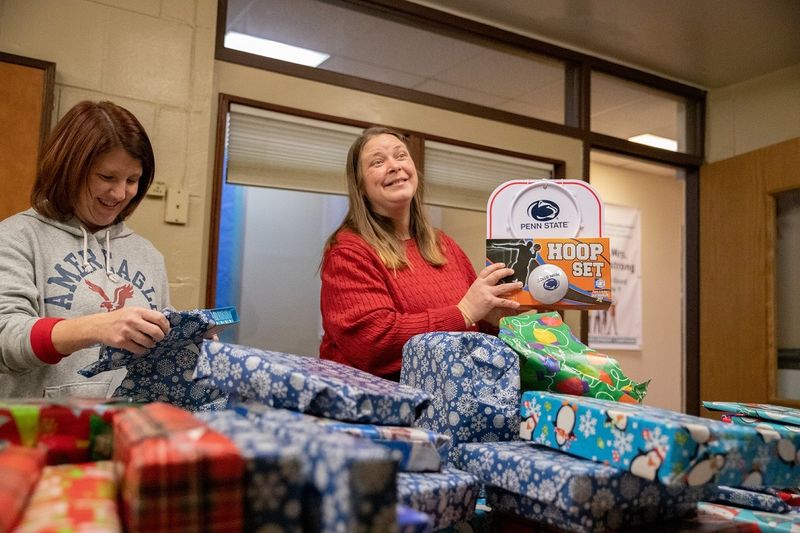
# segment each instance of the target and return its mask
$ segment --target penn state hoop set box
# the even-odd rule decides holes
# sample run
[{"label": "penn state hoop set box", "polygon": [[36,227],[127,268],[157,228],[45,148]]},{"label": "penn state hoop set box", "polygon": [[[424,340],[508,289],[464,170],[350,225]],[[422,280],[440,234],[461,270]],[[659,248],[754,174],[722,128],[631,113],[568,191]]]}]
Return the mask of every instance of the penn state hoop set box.
[{"label": "penn state hoop set box", "polygon": [[605,309],[612,303],[610,251],[609,239],[603,236],[603,207],[598,194],[588,183],[578,180],[517,180],[503,183],[494,190],[487,203],[487,228],[486,257],[487,265],[501,261],[514,270],[514,275],[502,281],[508,282],[521,281],[524,288],[510,297],[528,308],[545,307],[553,309]]}]

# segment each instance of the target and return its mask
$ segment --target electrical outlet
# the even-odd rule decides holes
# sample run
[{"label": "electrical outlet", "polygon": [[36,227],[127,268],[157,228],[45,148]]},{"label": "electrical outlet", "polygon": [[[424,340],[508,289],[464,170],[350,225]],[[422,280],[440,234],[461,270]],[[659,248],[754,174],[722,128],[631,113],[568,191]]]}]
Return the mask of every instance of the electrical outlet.
[{"label": "electrical outlet", "polygon": [[166,192],[165,221],[169,223],[178,224],[186,224],[188,220],[189,197],[188,192],[180,188],[167,188]]},{"label": "electrical outlet", "polygon": [[154,181],[151,185],[146,194],[149,197],[164,197],[166,193],[167,187],[165,182],[159,181]]}]

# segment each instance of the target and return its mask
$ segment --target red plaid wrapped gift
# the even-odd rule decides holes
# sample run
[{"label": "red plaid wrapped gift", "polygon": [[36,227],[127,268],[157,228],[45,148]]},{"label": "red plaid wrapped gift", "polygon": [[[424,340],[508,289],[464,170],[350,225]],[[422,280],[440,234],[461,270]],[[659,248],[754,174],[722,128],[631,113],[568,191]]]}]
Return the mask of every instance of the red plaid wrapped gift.
[{"label": "red plaid wrapped gift", "polygon": [[30,495],[39,479],[44,465],[45,456],[43,451],[39,449],[8,445],[0,450],[0,533],[4,533],[10,531],[20,519],[29,499]]},{"label": "red plaid wrapped gift", "polygon": [[122,409],[136,405],[128,403],[118,403],[104,399],[79,399],[45,400],[19,399],[0,402],[0,440],[15,444],[41,447],[47,452],[46,464],[77,463],[94,460],[111,458],[111,426],[113,416]]},{"label": "red plaid wrapped gift", "polygon": [[21,522],[13,533],[70,533],[74,532],[117,533],[122,531],[117,508],[117,484],[113,464],[109,461],[87,463],[46,466],[42,472],[42,476],[32,495]]},{"label": "red plaid wrapped gift", "polygon": [[135,410],[129,410],[114,418],[114,459],[123,465],[122,490],[122,515],[128,532],[241,532],[243,525],[243,479],[245,464],[234,443],[221,434],[212,430],[188,412],[169,404],[154,403]]}]

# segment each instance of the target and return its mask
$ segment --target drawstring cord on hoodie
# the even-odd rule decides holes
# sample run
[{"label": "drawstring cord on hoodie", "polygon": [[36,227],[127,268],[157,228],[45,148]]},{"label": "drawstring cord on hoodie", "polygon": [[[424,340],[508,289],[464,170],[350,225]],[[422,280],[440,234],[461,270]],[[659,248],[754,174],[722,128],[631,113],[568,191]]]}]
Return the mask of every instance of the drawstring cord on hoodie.
[{"label": "drawstring cord on hoodie", "polygon": [[[106,229],[105,235],[106,247],[106,255],[105,268],[107,277],[113,282],[116,283],[120,281],[120,279],[118,275],[114,273],[111,267],[111,258],[112,260],[110,242],[110,230]],[[85,228],[81,224],[80,228],[83,235],[83,248],[82,267],[85,273],[89,269],[89,265],[87,257],[88,255],[88,234]]]}]

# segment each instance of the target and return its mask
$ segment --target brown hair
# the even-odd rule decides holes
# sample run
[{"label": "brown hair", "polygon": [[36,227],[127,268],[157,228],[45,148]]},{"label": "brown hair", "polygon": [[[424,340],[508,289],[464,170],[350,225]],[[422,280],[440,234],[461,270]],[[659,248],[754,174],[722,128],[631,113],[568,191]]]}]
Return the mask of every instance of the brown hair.
[{"label": "brown hair", "polygon": [[86,186],[90,168],[98,157],[120,147],[141,163],[142,173],[136,195],[119,215],[115,223],[125,220],[138,206],[153,181],[154,171],[154,157],[151,143],[141,123],[127,110],[111,102],[106,101],[100,102],[82,101],[70,109],[60,120],[45,145],[39,165],[37,176],[31,194],[31,206],[40,213],[55,220],[65,221],[74,215],[75,203],[82,189]]},{"label": "brown hair", "polygon": [[[354,141],[348,152],[346,168],[349,208],[343,222],[329,238],[325,246],[326,251],[335,243],[338,232],[346,228],[358,234],[372,246],[387,267],[397,269],[408,265],[402,241],[396,236],[392,220],[388,217],[376,213],[369,204],[363,186],[363,177],[360,163],[361,153],[365,144],[374,137],[384,134],[395,136],[407,147],[407,141],[404,135],[397,131],[383,127],[375,126],[367,129]],[[424,180],[418,172],[418,185],[411,203],[409,231],[411,237],[415,239],[421,255],[430,265],[439,266],[445,264],[446,260],[440,248],[436,231],[427,219],[423,206],[424,190]]]}]

